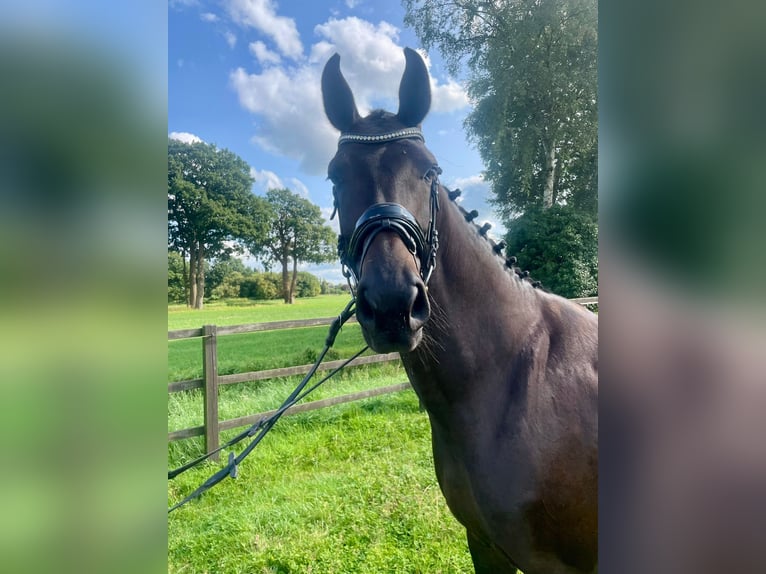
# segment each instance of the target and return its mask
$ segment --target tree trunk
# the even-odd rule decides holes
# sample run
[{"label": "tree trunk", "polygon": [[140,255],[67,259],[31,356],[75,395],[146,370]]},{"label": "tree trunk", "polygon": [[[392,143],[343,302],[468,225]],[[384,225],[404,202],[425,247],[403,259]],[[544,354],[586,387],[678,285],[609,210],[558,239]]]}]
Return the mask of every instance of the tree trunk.
[{"label": "tree trunk", "polygon": [[197,251],[197,271],[196,275],[197,279],[196,288],[196,295],[194,308],[200,310],[203,308],[204,289],[204,280],[205,276],[204,269],[204,260],[205,254],[203,245],[199,245]]},{"label": "tree trunk", "polygon": [[288,269],[288,258],[284,255],[281,261],[282,269],[282,279],[283,295],[283,299],[286,304],[292,304],[292,294],[290,289],[290,285]]},{"label": "tree trunk", "polygon": [[543,198],[543,208],[546,209],[550,208],[553,204],[554,192],[554,184],[556,180],[556,163],[557,163],[555,142],[552,141],[546,155],[546,183]]},{"label": "tree trunk", "polygon": [[295,297],[297,278],[297,259],[293,256],[293,267],[291,283],[290,292],[290,302],[291,304],[295,302]]},{"label": "tree trunk", "polygon": [[189,272],[187,265],[186,257],[186,253],[182,248],[181,252],[183,269],[182,277],[183,275],[184,290],[187,307],[189,304],[189,300],[190,295],[189,290],[190,289]]},{"label": "tree trunk", "polygon": [[197,251],[196,246],[193,242],[189,250],[189,275],[188,279],[189,289],[187,305],[191,308],[194,308],[197,290]]}]

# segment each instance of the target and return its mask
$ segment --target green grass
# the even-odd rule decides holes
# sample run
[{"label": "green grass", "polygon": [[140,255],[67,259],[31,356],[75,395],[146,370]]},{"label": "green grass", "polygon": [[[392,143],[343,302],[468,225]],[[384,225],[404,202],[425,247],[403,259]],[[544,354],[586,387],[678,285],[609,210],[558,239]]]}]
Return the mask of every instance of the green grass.
[{"label": "green grass", "polygon": [[[218,371],[221,375],[307,364],[312,363],[323,348],[329,327],[307,328],[217,336],[218,354]],[[202,338],[193,338],[168,341],[168,382],[202,377]],[[359,324],[350,324],[343,327],[327,357],[327,360],[349,357],[365,346]]]},{"label": "green grass", "polygon": [[[219,420],[226,420],[278,408],[301,380],[301,376],[297,376],[223,386],[219,388]],[[351,368],[342,371],[319,387],[308,396],[304,402],[342,395],[364,390],[406,382],[407,377],[399,362],[365,367]],[[202,396],[200,389],[195,391],[173,393],[168,399],[168,431],[203,425]],[[189,440],[172,442],[168,447],[172,458],[170,463],[182,464],[184,457],[191,459],[202,454],[202,445]],[[311,383],[317,382],[326,372],[320,372]]]},{"label": "green grass", "polygon": [[[230,335],[222,335],[217,338],[218,372],[222,375],[308,364],[312,364],[323,348],[328,327],[312,327]],[[222,420],[277,408],[301,379],[300,376],[280,379],[222,386],[219,392],[219,415]],[[318,389],[309,399],[314,400],[405,381],[406,377],[398,364],[384,364],[368,367],[349,368]],[[168,341],[168,382],[200,378],[202,374],[202,338]],[[202,424],[202,396],[200,391],[169,394],[169,431]],[[350,357],[365,346],[359,324],[345,325],[337,337],[335,344],[325,357],[326,361]],[[208,309],[205,319],[218,324],[237,324],[254,317],[262,318],[260,305],[254,310],[243,307],[235,308],[234,315],[224,306]],[[337,306],[338,300],[345,305],[345,300],[337,296],[329,296],[315,300],[301,318],[313,318],[326,314],[328,308]],[[264,305],[268,309],[281,309],[294,315],[293,305]],[[188,310],[177,314],[188,321],[187,315],[196,313]]]},{"label": "green grass", "polygon": [[168,330],[198,328],[205,324],[226,325],[234,325],[250,323],[329,317],[337,316],[350,300],[349,295],[321,295],[313,298],[298,298],[293,305],[286,305],[281,300],[253,301],[245,299],[237,299],[207,303],[202,310],[190,310],[184,305],[168,305]]},{"label": "green grass", "polygon": [[[427,418],[412,391],[407,391],[283,419],[240,467],[239,479],[227,479],[200,498],[168,516],[168,571],[172,573],[358,573],[362,572],[453,573],[472,571],[463,529],[448,511],[434,476]],[[192,490],[219,467],[209,463],[170,482],[169,497],[171,503]]]},{"label": "green grass", "polygon": [[[168,571],[172,573],[355,573],[360,572],[445,573],[473,571],[462,528],[448,511],[434,474],[428,420],[411,390],[283,418],[241,466],[239,479],[224,481],[200,498],[168,516]],[[222,374],[308,363],[322,347],[327,327],[219,336],[219,370]],[[271,302],[250,307],[216,304],[200,312],[169,308],[168,329],[193,328],[209,323],[218,325],[334,316],[345,306],[348,296],[328,296],[299,301],[303,307]],[[276,408],[297,384],[299,377],[222,386],[219,393],[219,413],[222,420]],[[348,369],[326,383],[308,398],[313,400],[406,381],[406,376],[399,362]],[[201,339],[168,342],[169,381],[201,377]],[[169,394],[169,431],[203,423],[200,391]],[[221,466],[207,462],[169,482],[168,499],[171,504],[193,490]],[[171,469],[202,453],[201,437],[169,443],[167,464]],[[347,357],[364,345],[358,325],[348,325],[338,337],[332,358]],[[222,433],[222,442],[242,430],[238,429]],[[244,442],[233,449],[240,453]]]}]

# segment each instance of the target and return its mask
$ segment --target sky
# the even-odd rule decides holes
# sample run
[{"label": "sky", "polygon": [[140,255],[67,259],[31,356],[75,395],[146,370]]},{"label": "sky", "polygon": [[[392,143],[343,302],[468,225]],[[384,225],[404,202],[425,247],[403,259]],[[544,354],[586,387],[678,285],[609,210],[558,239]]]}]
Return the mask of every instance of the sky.
[{"label": "sky", "polygon": [[[466,139],[463,121],[472,108],[460,78],[450,77],[437,51],[425,53],[413,31],[403,25],[404,10],[397,0],[170,0],[168,7],[168,136],[185,141],[201,140],[236,153],[250,165],[255,181],[253,192],[260,196],[273,187],[285,187],[318,205],[327,219],[332,211],[332,186],[326,179],[326,168],[336,149],[338,133],[327,120],[322,107],[320,76],[325,63],[336,51],[341,57],[341,69],[353,91],[361,114],[379,107],[396,112],[398,88],[404,68],[403,47],[418,49],[430,69],[432,88],[432,109],[422,124],[427,145],[442,166],[441,182],[451,189],[461,188],[463,207],[479,210],[479,222],[492,222],[495,237],[504,233],[500,222],[487,203],[489,186],[482,179],[483,164],[476,149]],[[302,268],[334,283],[344,282],[338,262]],[[245,257],[246,264],[257,267],[256,261]],[[337,219],[327,222],[337,231]]]}]

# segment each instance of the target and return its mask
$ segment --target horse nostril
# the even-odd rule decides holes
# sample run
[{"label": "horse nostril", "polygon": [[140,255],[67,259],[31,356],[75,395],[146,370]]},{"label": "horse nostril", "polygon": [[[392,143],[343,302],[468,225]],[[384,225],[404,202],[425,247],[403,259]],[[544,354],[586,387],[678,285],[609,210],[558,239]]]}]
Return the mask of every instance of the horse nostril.
[{"label": "horse nostril", "polygon": [[381,289],[374,284],[362,282],[357,289],[356,302],[356,314],[359,322],[377,330],[386,331],[398,330],[403,328],[413,332],[419,330],[430,317],[430,306],[425,286],[422,282],[413,282],[407,287],[403,286],[396,290]]},{"label": "horse nostril", "polygon": [[416,294],[410,310],[410,327],[413,331],[418,329],[426,323],[430,316],[430,304],[428,300],[427,292],[425,287],[421,282],[415,286],[416,290]]}]

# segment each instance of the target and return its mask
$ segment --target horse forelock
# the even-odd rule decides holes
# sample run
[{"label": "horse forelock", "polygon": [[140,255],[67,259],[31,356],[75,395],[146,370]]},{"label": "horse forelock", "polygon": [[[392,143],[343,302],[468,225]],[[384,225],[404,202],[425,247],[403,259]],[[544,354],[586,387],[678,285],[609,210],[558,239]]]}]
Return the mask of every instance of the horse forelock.
[{"label": "horse forelock", "polygon": [[380,119],[395,118],[396,115],[383,109],[378,108],[371,111],[364,119],[367,120],[375,120]]},{"label": "horse forelock", "polygon": [[397,116],[398,115],[382,109],[374,109],[366,116],[358,120],[347,132],[367,135],[379,135],[406,127]]}]

